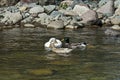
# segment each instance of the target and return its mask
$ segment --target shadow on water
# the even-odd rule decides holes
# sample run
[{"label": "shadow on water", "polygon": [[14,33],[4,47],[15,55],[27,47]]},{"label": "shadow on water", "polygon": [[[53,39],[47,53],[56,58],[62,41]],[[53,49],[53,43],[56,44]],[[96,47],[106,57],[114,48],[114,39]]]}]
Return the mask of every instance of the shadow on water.
[{"label": "shadow on water", "polygon": [[[29,28],[23,29],[15,28],[8,30],[4,30],[0,32],[0,80],[120,80],[120,37],[114,38],[116,37],[109,37],[104,35],[104,29],[89,29],[69,30],[49,30],[38,28]],[[55,37],[59,39],[61,39],[66,36],[70,37],[72,43],[73,42],[80,42],[84,41],[89,43],[89,45],[86,49],[82,51],[78,49],[75,50],[68,54],[59,55],[52,52],[45,51],[44,47],[43,46],[46,41],[51,37]]]}]

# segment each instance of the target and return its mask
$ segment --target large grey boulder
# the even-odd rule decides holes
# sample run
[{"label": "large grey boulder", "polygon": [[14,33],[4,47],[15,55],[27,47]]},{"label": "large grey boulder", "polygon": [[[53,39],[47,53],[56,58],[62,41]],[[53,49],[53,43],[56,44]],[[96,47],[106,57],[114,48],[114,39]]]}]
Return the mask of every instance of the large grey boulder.
[{"label": "large grey boulder", "polygon": [[112,0],[108,0],[108,2],[104,5],[100,7],[97,11],[98,12],[102,13],[107,16],[108,16],[108,17],[113,15],[114,11],[114,1]]},{"label": "large grey boulder", "polygon": [[64,22],[62,20],[58,20],[56,21],[52,21],[49,25],[48,23],[47,28],[51,28],[58,29],[63,29],[64,27]]},{"label": "large grey boulder", "polygon": [[85,13],[90,10],[87,6],[81,5],[75,5],[75,7],[73,9],[74,12],[80,16],[84,14]]},{"label": "large grey boulder", "polygon": [[36,14],[44,12],[44,8],[41,6],[36,6],[32,8],[29,10],[29,13],[33,14],[36,13]]},{"label": "large grey boulder", "polygon": [[91,24],[95,23],[98,18],[97,13],[95,11],[91,10],[88,11],[81,16],[81,18],[84,20],[80,21],[85,24],[89,24],[87,23]]}]

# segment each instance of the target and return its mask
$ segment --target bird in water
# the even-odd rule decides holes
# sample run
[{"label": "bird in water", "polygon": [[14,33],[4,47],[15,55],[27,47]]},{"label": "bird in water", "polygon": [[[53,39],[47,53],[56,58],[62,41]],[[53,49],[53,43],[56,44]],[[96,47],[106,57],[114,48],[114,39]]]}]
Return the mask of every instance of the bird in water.
[{"label": "bird in water", "polygon": [[85,42],[74,43],[70,43],[70,38],[68,37],[64,37],[64,39],[62,39],[63,45],[63,47],[68,48],[74,49],[77,48],[81,48],[79,49],[84,50],[88,44]]},{"label": "bird in water", "polygon": [[66,48],[59,48],[55,47],[54,41],[52,41],[50,45],[51,49],[53,52],[61,54],[60,53],[62,54],[65,53],[69,53],[74,49]]},{"label": "bird in water", "polygon": [[54,43],[54,47],[59,48],[63,47],[62,46],[62,42],[58,39],[54,38],[50,38],[49,41],[44,44],[45,49],[47,50],[51,50],[51,41],[52,43],[53,45]]}]

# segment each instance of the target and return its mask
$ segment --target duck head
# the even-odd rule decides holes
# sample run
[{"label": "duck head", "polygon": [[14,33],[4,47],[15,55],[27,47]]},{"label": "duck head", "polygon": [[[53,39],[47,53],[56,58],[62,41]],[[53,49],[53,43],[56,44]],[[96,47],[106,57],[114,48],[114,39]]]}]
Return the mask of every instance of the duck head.
[{"label": "duck head", "polygon": [[50,38],[49,42],[51,43],[52,42],[56,42],[56,38]]},{"label": "duck head", "polygon": [[61,40],[66,43],[70,43],[70,38],[69,37],[65,37]]}]

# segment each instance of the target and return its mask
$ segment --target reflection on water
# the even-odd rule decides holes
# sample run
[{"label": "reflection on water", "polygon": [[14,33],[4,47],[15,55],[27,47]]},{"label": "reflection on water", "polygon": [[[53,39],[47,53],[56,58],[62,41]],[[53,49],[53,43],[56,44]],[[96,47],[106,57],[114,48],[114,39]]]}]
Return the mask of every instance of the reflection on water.
[{"label": "reflection on water", "polygon": [[[90,29],[70,30],[49,30],[38,28],[29,28],[23,29],[13,28],[15,29],[5,30],[0,32],[0,80],[120,80],[120,38],[110,37],[104,35],[104,30],[100,29]],[[78,42],[85,41],[89,43],[90,45],[83,51],[77,49],[73,51],[69,54],[56,54],[52,52],[45,51],[43,46],[46,41],[51,37],[55,37],[59,39],[64,38],[62,37],[69,36],[71,40],[71,42]]]}]

